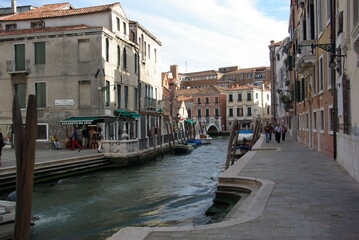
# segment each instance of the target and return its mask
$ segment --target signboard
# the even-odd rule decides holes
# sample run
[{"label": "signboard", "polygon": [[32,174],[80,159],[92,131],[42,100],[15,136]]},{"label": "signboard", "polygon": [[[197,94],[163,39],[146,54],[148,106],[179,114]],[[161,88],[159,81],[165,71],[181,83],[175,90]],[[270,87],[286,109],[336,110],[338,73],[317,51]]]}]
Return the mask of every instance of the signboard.
[{"label": "signboard", "polygon": [[55,99],[55,106],[72,106],[76,103],[74,103],[74,99]]}]

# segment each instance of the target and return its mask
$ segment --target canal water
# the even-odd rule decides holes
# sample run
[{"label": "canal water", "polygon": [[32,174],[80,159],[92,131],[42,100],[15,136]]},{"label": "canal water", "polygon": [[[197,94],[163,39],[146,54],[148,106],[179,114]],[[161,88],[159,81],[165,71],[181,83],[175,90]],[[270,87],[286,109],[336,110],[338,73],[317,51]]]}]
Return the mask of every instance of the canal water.
[{"label": "canal water", "polygon": [[205,211],[211,206],[215,193],[218,177],[224,169],[228,137],[213,137],[213,144],[200,146],[188,155],[167,155],[163,158],[148,162],[140,166],[109,170],[81,176],[64,179],[54,183],[35,186],[33,196],[33,214],[40,218],[32,228],[31,233],[31,240],[81,240],[106,239],[122,228],[128,226],[184,226],[204,224],[210,219],[205,216]]}]

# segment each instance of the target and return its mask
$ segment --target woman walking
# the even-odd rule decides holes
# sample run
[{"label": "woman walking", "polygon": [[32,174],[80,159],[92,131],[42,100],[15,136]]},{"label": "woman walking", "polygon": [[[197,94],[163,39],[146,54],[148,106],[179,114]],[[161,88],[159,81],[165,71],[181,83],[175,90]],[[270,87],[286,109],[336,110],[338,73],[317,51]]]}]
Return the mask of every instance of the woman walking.
[{"label": "woman walking", "polygon": [[98,150],[97,148],[98,153],[100,153],[102,148],[102,141],[104,137],[102,133],[102,130],[99,126],[98,131],[96,135],[97,142],[98,146]]}]

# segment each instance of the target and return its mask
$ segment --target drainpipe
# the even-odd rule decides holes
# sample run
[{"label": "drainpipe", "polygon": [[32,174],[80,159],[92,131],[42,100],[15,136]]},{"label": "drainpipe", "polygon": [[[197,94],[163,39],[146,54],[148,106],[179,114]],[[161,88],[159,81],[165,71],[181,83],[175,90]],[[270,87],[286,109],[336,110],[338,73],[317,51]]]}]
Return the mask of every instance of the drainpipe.
[{"label": "drainpipe", "polygon": [[[331,91],[333,98],[333,112],[334,110],[333,117],[333,157],[335,161],[337,158],[337,136],[336,134],[338,130],[338,108],[337,95],[336,76],[336,72],[334,66],[332,69],[331,67],[332,81],[332,93]],[[336,22],[336,0],[332,0],[331,3],[331,15],[330,19],[331,23],[331,33],[330,38],[331,36],[331,43],[334,48],[332,54],[335,54],[336,44],[336,26],[335,28]]]}]

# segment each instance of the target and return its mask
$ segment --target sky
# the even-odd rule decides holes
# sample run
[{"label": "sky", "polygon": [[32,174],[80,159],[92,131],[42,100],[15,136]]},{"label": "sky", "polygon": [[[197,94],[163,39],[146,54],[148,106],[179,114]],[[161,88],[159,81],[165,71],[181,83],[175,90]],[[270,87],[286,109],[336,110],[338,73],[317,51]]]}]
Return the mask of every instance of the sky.
[{"label": "sky", "polygon": [[[150,0],[122,0],[120,3],[129,20],[137,21],[162,42],[161,53],[161,72],[168,72],[171,65],[178,65],[180,73],[210,70],[217,70],[221,67],[236,66],[243,68],[270,66],[268,46],[271,40],[280,41],[288,36],[288,25],[290,6],[290,0]],[[88,7],[113,3],[117,0],[98,0],[94,2],[85,0],[17,0],[17,5],[31,5],[37,7],[47,4],[63,2],[69,2],[76,8]],[[11,7],[11,0],[0,0],[0,7]]]}]

